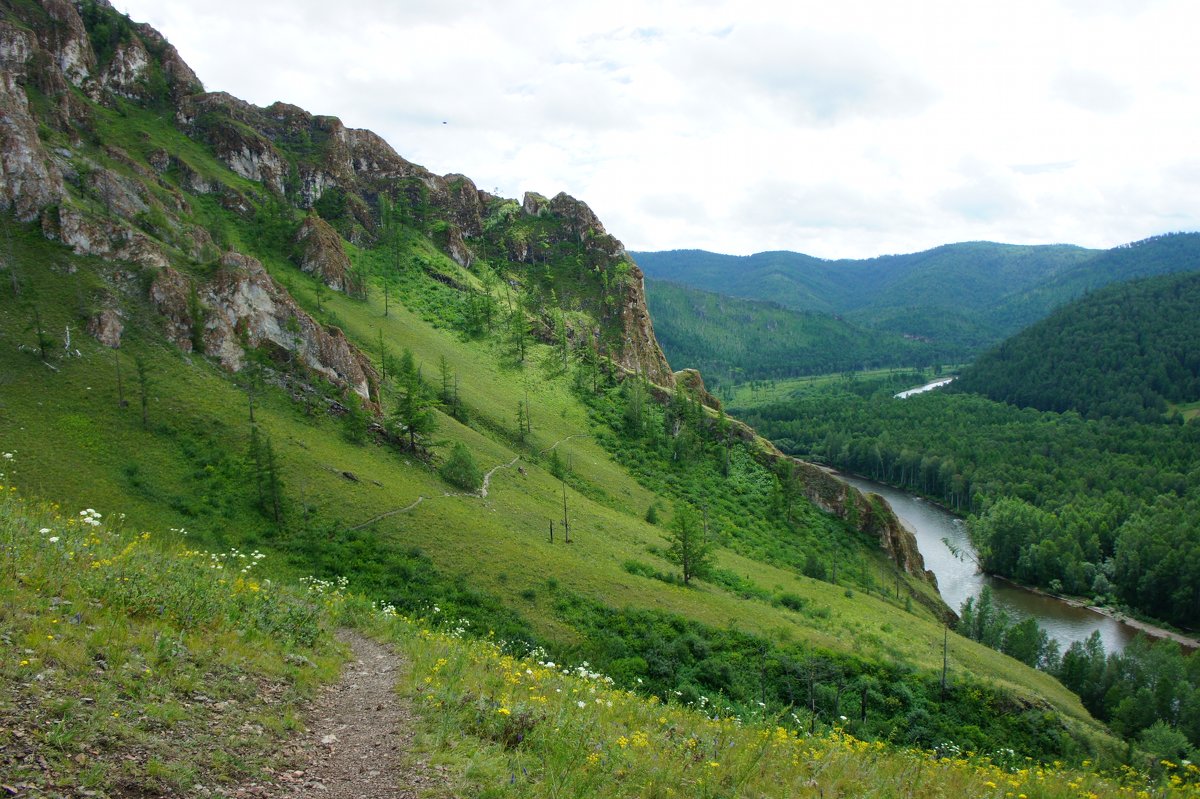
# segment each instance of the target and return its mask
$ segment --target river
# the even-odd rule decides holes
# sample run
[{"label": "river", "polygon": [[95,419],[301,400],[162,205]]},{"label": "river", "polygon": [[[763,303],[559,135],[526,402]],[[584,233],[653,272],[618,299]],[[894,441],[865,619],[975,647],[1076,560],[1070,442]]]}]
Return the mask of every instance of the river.
[{"label": "river", "polygon": [[942,387],[951,383],[956,378],[952,376],[947,378],[943,378],[918,387],[912,388],[893,395],[897,399],[903,399]]},{"label": "river", "polygon": [[[966,598],[979,595],[985,585],[991,587],[996,604],[1017,619],[1032,615],[1046,632],[1059,642],[1062,652],[1074,641],[1084,641],[1096,630],[1100,631],[1106,652],[1120,651],[1133,639],[1138,630],[1117,620],[1083,607],[1078,607],[1052,597],[1036,593],[979,572],[973,559],[975,553],[962,520],[938,506],[896,488],[857,477],[838,473],[838,477],[865,492],[877,493],[887,500],[899,518],[914,532],[927,568],[935,574],[943,600],[957,612]],[[964,557],[961,561],[949,549],[943,539],[948,540]]]}]

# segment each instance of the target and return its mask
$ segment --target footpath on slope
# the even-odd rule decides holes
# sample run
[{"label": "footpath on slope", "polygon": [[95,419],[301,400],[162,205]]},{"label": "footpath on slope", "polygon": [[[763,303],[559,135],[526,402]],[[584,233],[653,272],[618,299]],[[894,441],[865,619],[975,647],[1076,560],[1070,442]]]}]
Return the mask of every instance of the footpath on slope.
[{"label": "footpath on slope", "polygon": [[310,796],[331,799],[416,799],[421,791],[448,781],[442,768],[409,762],[407,755],[413,740],[414,714],[410,705],[396,694],[394,688],[403,666],[400,656],[382,644],[349,630],[340,632],[338,638],[352,647],[353,655],[338,683],[326,689],[312,704],[307,715],[308,730],[298,735],[294,750],[289,753],[294,769],[274,773],[268,780],[247,783],[225,792],[224,796],[269,799],[280,797]]},{"label": "footpath on slope", "polygon": [[[445,498],[460,497],[473,497],[485,499],[488,497],[492,476],[497,470],[512,468],[522,457],[518,455],[508,462],[496,465],[484,475],[480,489],[476,491],[467,493],[460,493],[448,492],[440,495]],[[437,498],[418,495],[415,501],[405,506],[393,509],[377,515],[363,522],[348,528],[349,532],[366,528],[377,522],[390,517],[413,510],[423,502]],[[573,434],[557,441],[549,447],[539,451],[539,455],[551,452],[564,442],[577,438],[587,438],[590,434]]]}]

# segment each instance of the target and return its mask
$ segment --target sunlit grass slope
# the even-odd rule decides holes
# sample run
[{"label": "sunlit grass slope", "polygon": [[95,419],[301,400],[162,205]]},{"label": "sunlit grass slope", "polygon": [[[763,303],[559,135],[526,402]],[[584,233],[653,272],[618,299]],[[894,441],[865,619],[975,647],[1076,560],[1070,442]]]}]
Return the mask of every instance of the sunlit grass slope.
[{"label": "sunlit grass slope", "polygon": [[816,796],[1149,797],[1197,796],[1197,769],[1189,764],[1160,763],[1103,775],[1033,764],[1003,751],[987,756],[962,751],[948,740],[934,752],[857,740],[847,729],[853,719],[810,733],[802,707],[787,715],[751,710],[739,717],[727,715],[720,697],[700,697],[688,707],[675,695],[645,698],[619,689],[584,663],[552,663],[544,652],[514,653],[489,636],[468,638],[463,623],[431,607],[426,618],[408,618],[355,592],[353,586],[270,579],[278,563],[258,552],[195,550],[185,531],[143,532],[119,512],[77,511],[24,501],[6,482],[24,467],[20,456],[2,454],[5,484],[0,499],[0,610],[0,744],[4,784],[33,795],[65,791],[125,795],[223,789],[264,778],[269,769],[302,767],[289,759],[287,741],[303,724],[301,701],[334,675],[340,658],[330,634],[336,625],[354,626],[393,643],[408,664],[399,689],[412,700],[419,724],[418,750],[404,755],[436,767],[442,778],[427,796],[720,797]]},{"label": "sunlit grass slope", "polygon": [[817,735],[806,731],[798,718],[760,713],[742,717],[725,716],[706,697],[686,708],[673,697],[664,702],[613,688],[611,681],[581,665],[556,664],[538,653],[526,658],[513,657],[490,640],[462,640],[461,630],[429,628],[430,622],[390,617],[381,625],[409,656],[413,665],[403,690],[424,713],[422,744],[433,761],[459,776],[451,789],[488,797],[554,796],[563,797],[965,797],[1066,799],[1070,798],[1200,796],[1200,769],[1189,763],[1156,762],[1141,770],[1125,766],[1103,774],[1034,764],[1009,752],[983,757],[946,742],[933,751],[901,748],[856,739],[842,724]]},{"label": "sunlit grass slope", "polygon": [[302,729],[300,706],[321,682],[335,677],[341,658],[331,637],[332,621],[325,607],[305,588],[265,580],[262,552],[187,550],[187,535],[179,531],[145,531],[115,506],[109,512],[24,502],[6,481],[27,466],[20,454],[6,453],[0,463],[4,486],[0,506],[0,784],[15,795],[155,795],[235,780],[278,764],[285,743]]}]

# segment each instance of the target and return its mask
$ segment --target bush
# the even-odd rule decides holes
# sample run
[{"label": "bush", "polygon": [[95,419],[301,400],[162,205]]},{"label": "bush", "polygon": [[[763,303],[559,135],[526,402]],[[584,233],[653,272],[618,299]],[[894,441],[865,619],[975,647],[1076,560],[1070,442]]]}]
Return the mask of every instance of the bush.
[{"label": "bush", "polygon": [[468,448],[463,443],[456,443],[449,459],[439,470],[441,477],[451,484],[469,491],[477,491],[481,488],[483,480],[482,473]]},{"label": "bush", "polygon": [[791,610],[798,612],[803,611],[807,604],[807,600],[803,597],[790,593],[783,593],[778,598],[779,604]]}]

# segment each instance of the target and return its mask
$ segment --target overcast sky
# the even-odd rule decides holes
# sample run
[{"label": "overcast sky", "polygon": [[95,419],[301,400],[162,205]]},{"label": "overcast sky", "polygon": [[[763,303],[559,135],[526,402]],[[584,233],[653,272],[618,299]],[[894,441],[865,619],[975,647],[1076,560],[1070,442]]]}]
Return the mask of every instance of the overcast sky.
[{"label": "overcast sky", "polygon": [[1200,4],[1190,0],[1094,0],[735,2],[412,0],[113,0],[119,9],[158,28],[174,43],[210,91],[224,90],[261,106],[280,99],[381,134],[405,157],[439,173],[460,172],[504,196],[565,191],[590,204],[611,232],[633,250],[699,248],[738,254],[783,248],[831,258],[910,252],[953,241],[1066,242],[1102,248],[1164,232],[1200,229],[1200,58],[1196,49]]}]

